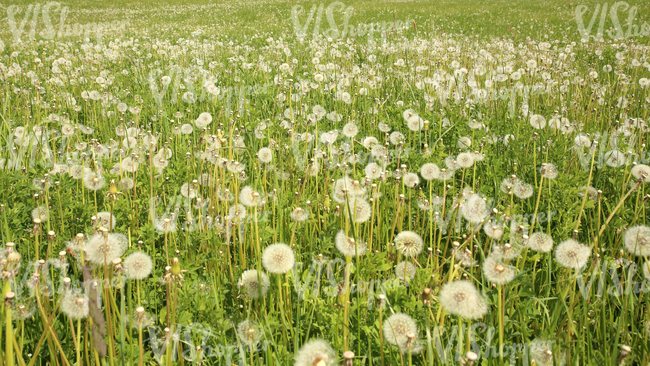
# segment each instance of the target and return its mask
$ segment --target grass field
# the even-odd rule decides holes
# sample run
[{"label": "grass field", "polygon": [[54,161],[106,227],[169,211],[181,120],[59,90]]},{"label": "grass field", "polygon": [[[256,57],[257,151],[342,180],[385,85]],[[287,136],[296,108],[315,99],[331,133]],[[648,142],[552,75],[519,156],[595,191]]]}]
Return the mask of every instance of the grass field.
[{"label": "grass field", "polygon": [[94,1],[44,2],[6,1],[0,5],[0,258],[3,303],[0,307],[0,365],[271,365],[320,366],[345,365],[648,365],[650,361],[650,204],[649,93],[650,82],[650,4],[546,1],[366,1],[352,2],[212,1]]}]

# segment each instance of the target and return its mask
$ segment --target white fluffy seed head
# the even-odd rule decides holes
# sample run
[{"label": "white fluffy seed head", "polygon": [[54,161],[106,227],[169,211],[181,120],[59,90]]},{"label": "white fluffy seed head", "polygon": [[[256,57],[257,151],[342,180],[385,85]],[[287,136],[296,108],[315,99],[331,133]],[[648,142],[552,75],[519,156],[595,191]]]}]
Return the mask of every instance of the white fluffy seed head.
[{"label": "white fluffy seed head", "polygon": [[466,319],[477,319],[483,317],[488,311],[488,307],[487,303],[471,281],[459,280],[444,285],[440,291],[439,298],[441,305],[447,312],[454,315],[458,315]]},{"label": "white fluffy seed head", "polygon": [[257,156],[259,160],[263,163],[268,163],[272,162],[273,154],[271,149],[267,147],[262,147],[258,152]]},{"label": "white fluffy seed head", "polygon": [[564,267],[578,270],[586,265],[591,253],[591,248],[572,239],[568,239],[557,245],[555,256],[559,264]]},{"label": "white fluffy seed head", "polygon": [[247,298],[252,299],[257,299],[266,295],[270,286],[270,282],[268,276],[264,273],[259,271],[251,269],[243,272],[240,279],[238,283],[241,289],[241,292],[244,293]]},{"label": "white fluffy seed head", "polygon": [[242,343],[248,346],[255,346],[261,339],[263,335],[263,331],[262,330],[257,323],[251,320],[244,320],[238,324],[237,329],[237,333]]},{"label": "white fluffy seed head", "polygon": [[277,243],[269,246],[265,249],[262,255],[262,263],[265,269],[270,273],[279,274],[288,272],[293,266],[295,262],[295,258],[293,250],[287,245],[283,243]]},{"label": "white fluffy seed head", "polygon": [[469,168],[473,166],[475,160],[474,159],[474,154],[469,152],[464,152],[459,154],[456,158],[457,164],[462,168]]},{"label": "white fluffy seed head", "polygon": [[398,279],[403,280],[401,281],[409,280],[413,279],[415,277],[416,273],[416,267],[411,263],[406,261],[402,261],[397,264],[395,269],[395,273]]},{"label": "white fluffy seed head", "polygon": [[86,248],[87,259],[91,262],[97,265],[111,264],[112,259],[121,257],[128,247],[128,240],[125,235],[117,233],[110,233],[105,236],[101,232],[92,236],[89,240]]},{"label": "white fluffy seed head", "polygon": [[324,340],[320,339],[312,339],[303,345],[301,349],[296,353],[294,366],[336,366],[338,363],[337,355],[333,348]]},{"label": "white fluffy seed head", "polygon": [[491,220],[489,220],[484,224],[483,229],[486,235],[491,238],[497,240],[501,239],[502,236],[504,232],[502,224],[498,222],[494,222]]},{"label": "white fluffy seed head", "polygon": [[542,232],[535,232],[529,237],[528,242],[528,247],[532,250],[538,252],[546,253],[552,250],[553,245],[553,241],[552,237]]},{"label": "white fluffy seed head", "polygon": [[403,346],[408,340],[407,334],[410,333],[417,334],[417,325],[411,316],[403,313],[396,313],[387,318],[384,322],[383,327],[384,336],[387,342],[393,345],[399,346]]},{"label": "white fluffy seed head", "polygon": [[151,274],[153,268],[153,264],[152,260],[150,256],[143,252],[134,252],[126,257],[123,264],[124,271],[127,277],[133,279],[141,280],[147,277]]},{"label": "white fluffy seed head", "polygon": [[521,199],[526,199],[532,196],[534,192],[532,185],[525,183],[521,181],[517,181],[514,185],[513,190],[513,194],[517,197]]},{"label": "white fluffy seed head", "polygon": [[426,163],[421,166],[420,173],[423,179],[428,181],[436,179],[440,176],[440,169],[436,164],[432,163]]},{"label": "white fluffy seed head", "polygon": [[87,317],[89,312],[89,300],[87,296],[79,291],[66,291],[62,297],[61,302],[61,311],[67,316],[72,319],[83,319]]},{"label": "white fluffy seed head", "polygon": [[344,230],[340,230],[337,234],[335,239],[335,243],[337,248],[343,255],[352,257],[364,255],[368,247],[363,242],[357,241],[352,238],[347,236]]},{"label": "white fluffy seed head", "polygon": [[415,173],[409,172],[404,175],[403,178],[404,185],[410,188],[413,188],[419,184],[419,176]]},{"label": "white fluffy seed head", "polygon": [[559,172],[557,168],[554,164],[550,163],[544,163],[540,169],[540,173],[544,178],[552,180],[557,178]]},{"label": "white fluffy seed head", "polygon": [[396,249],[401,252],[404,256],[409,257],[415,257],[420,254],[423,248],[424,243],[422,238],[416,233],[412,231],[402,231],[395,237],[394,241]]},{"label": "white fluffy seed head", "polygon": [[547,341],[540,339],[534,339],[530,344],[529,348],[529,352],[531,359],[535,361],[537,366],[552,366],[553,364],[552,341]]},{"label": "white fluffy seed head", "polygon": [[114,215],[113,215],[109,212],[98,212],[96,216],[99,221],[100,226],[103,226],[110,229],[111,230],[115,229],[116,223],[116,219]]},{"label": "white fluffy seed head", "polygon": [[514,278],[516,274],[515,268],[511,266],[504,263],[504,262],[492,255],[489,255],[483,264],[482,269],[486,279],[492,283],[499,285],[502,285],[511,282]]},{"label": "white fluffy seed head", "polygon": [[[345,217],[352,217],[355,223],[363,223],[369,220],[371,216],[372,212],[372,208],[370,204],[366,200],[362,198],[355,198],[350,200],[349,199],[349,203],[344,203],[344,211]],[[348,204],[352,211],[352,215],[348,215]]]},{"label": "white fluffy seed head", "polygon": [[641,181],[646,183],[650,182],[650,166],[643,164],[637,164],[631,169],[631,173],[636,179],[640,179]]},{"label": "white fluffy seed head", "polygon": [[637,225],[629,228],[625,233],[623,239],[625,247],[629,252],[637,256],[643,256],[645,257],[650,256],[650,227],[645,226],[641,225]]},{"label": "white fluffy seed head", "polygon": [[478,194],[474,194],[469,197],[462,203],[461,212],[464,218],[470,222],[475,223],[481,223],[488,216],[489,212],[485,199]]},{"label": "white fluffy seed head", "polygon": [[383,170],[379,164],[372,162],[365,167],[365,171],[366,177],[370,179],[370,180],[374,180],[380,178]]}]

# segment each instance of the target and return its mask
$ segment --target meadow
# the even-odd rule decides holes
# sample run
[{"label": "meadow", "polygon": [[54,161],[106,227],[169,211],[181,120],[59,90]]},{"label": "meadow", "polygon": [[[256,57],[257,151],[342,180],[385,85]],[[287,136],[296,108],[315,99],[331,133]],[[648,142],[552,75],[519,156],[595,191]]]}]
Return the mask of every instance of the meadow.
[{"label": "meadow", "polygon": [[0,305],[0,366],[143,365],[293,365],[297,366],[372,365],[650,365],[650,159],[648,113],[650,99],[650,4],[642,2],[486,1],[368,1],[340,2],[126,0],[41,2],[14,0],[0,5],[0,268],[2,272],[2,301]]}]

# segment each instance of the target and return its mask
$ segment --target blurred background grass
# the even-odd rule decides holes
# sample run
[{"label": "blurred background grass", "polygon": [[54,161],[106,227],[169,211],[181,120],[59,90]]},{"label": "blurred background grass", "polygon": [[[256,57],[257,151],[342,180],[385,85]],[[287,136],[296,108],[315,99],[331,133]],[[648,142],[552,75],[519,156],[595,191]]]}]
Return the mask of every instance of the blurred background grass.
[{"label": "blurred background grass", "polygon": [[[94,0],[90,1],[59,1],[69,11],[66,24],[122,20],[128,21],[128,36],[140,37],[147,36],[188,37],[192,32],[201,31],[200,37],[234,38],[266,37],[270,35],[289,37],[294,35],[294,27],[291,18],[291,10],[294,5],[301,5],[304,9],[300,18],[301,24],[305,22],[312,7],[323,3],[325,8],[335,2],[262,0],[243,1],[237,0],[121,0],[105,1]],[[522,0],[490,0],[486,1],[464,0],[411,0],[389,1],[347,1],[342,4],[355,10],[348,24],[414,19],[419,31],[432,31],[436,34],[449,34],[482,38],[500,37],[523,41],[528,37],[539,40],[550,39],[580,40],[575,17],[575,8],[579,5],[589,6],[583,18],[588,22],[596,9],[596,5],[605,2],[594,0],[584,0],[580,2],[569,2],[561,0],[526,1]],[[16,21],[22,21],[28,6],[40,4],[41,8],[48,2],[35,2],[31,0],[3,0],[1,11],[2,17],[0,32],[5,43],[10,35],[7,8],[12,5],[18,6]],[[638,8],[634,24],[640,26],[645,22],[650,24],[650,1],[628,1],[629,5]],[[627,10],[617,12],[623,29],[627,30]],[[334,12],[337,25],[343,24],[342,6]],[[59,11],[53,10],[53,25],[57,24]],[[324,12],[320,30],[328,28]],[[638,42],[647,43],[648,37],[635,37]],[[606,28],[613,24],[608,16]],[[44,27],[41,15],[38,26]],[[311,24],[308,33],[314,28]]]}]

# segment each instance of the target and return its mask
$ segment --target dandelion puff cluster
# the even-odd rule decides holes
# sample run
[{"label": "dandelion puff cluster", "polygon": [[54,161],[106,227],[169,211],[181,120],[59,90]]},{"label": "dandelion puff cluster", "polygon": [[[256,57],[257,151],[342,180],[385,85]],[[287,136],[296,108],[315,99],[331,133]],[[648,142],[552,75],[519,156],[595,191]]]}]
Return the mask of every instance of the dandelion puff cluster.
[{"label": "dandelion puff cluster", "polygon": [[273,158],[273,154],[271,149],[267,147],[263,147],[258,151],[257,156],[259,160],[263,163],[269,163],[271,162]]},{"label": "dandelion puff cluster", "polygon": [[[370,219],[372,212],[372,208],[370,204],[364,199],[360,198],[355,198],[344,204],[344,213],[346,217],[352,217],[355,223],[362,223],[366,222]],[[349,215],[348,210],[348,204],[352,211],[352,215]]]},{"label": "dandelion puff cluster", "polygon": [[403,313],[396,313],[387,318],[384,322],[383,327],[383,331],[385,340],[392,345],[401,346],[405,344],[408,340],[407,334],[410,333],[417,334],[417,325],[411,316]]},{"label": "dandelion puff cluster", "polygon": [[503,235],[504,231],[503,226],[501,223],[495,222],[491,220],[489,220],[483,225],[483,229],[486,235],[491,238],[496,240],[500,240]]},{"label": "dandelion puff cluster", "polygon": [[310,214],[309,211],[304,209],[300,207],[298,207],[294,209],[290,215],[290,218],[294,221],[298,222],[302,222],[306,221],[309,217]]},{"label": "dandelion puff cluster", "polygon": [[111,264],[112,259],[121,257],[128,247],[128,240],[125,235],[117,233],[111,233],[105,234],[101,233],[97,233],[90,238],[85,248],[88,260],[97,265]]},{"label": "dandelion puff cluster", "polygon": [[430,181],[436,179],[440,176],[440,169],[436,164],[432,163],[427,163],[422,165],[420,170],[420,174],[424,180]]},{"label": "dandelion puff cluster", "polygon": [[265,273],[256,271],[258,270],[251,269],[243,272],[239,281],[238,280],[238,284],[247,298],[252,299],[257,299],[265,296],[268,291],[270,286],[270,282],[268,277]]},{"label": "dandelion puff cluster", "polygon": [[473,194],[464,201],[461,207],[461,212],[464,218],[468,221],[474,223],[481,223],[488,216],[489,212],[487,205],[486,200],[478,194]]},{"label": "dandelion puff cluster", "polygon": [[65,315],[74,320],[79,319],[83,319],[87,317],[89,313],[89,300],[86,295],[79,291],[69,290],[64,293],[62,297],[60,306],[61,310]]},{"label": "dandelion puff cluster", "polygon": [[398,279],[403,281],[410,280],[414,278],[416,274],[416,267],[411,263],[406,261],[402,261],[397,264],[395,269],[395,273]]},{"label": "dandelion puff cluster", "polygon": [[544,178],[552,180],[557,178],[558,174],[559,173],[557,168],[554,164],[548,163],[544,163],[540,169],[540,173]]},{"label": "dandelion puff cluster", "polygon": [[488,313],[488,304],[477,289],[471,282],[463,280],[459,280],[445,284],[440,291],[439,298],[440,304],[448,313],[460,316],[466,319],[477,319],[482,317]]},{"label": "dandelion puff cluster", "polygon": [[114,215],[113,215],[109,212],[98,212],[96,216],[99,221],[100,226],[106,227],[110,230],[111,230],[115,229],[116,223],[116,219]]},{"label": "dandelion puff cluster", "polygon": [[319,339],[312,339],[303,345],[301,349],[296,353],[294,366],[334,366],[338,365],[338,361],[336,353],[332,347],[325,340]]},{"label": "dandelion puff cluster", "polygon": [[420,235],[412,231],[403,231],[395,236],[394,242],[396,249],[400,252],[406,257],[415,257],[421,253],[423,248],[424,244],[423,240]]},{"label": "dandelion puff cluster", "polygon": [[379,179],[381,176],[383,170],[380,165],[376,164],[378,163],[371,162],[364,169],[366,177],[371,180]]},{"label": "dandelion puff cluster", "polygon": [[266,247],[262,255],[262,263],[264,267],[269,273],[280,274],[288,272],[293,267],[295,260],[295,256],[293,250],[287,245],[283,243],[276,243]]},{"label": "dandelion puff cluster", "polygon": [[568,239],[558,244],[555,255],[556,259],[562,267],[578,270],[586,265],[591,254],[591,248],[572,239]]},{"label": "dandelion puff cluster", "polygon": [[255,346],[261,339],[263,335],[262,329],[260,327],[257,323],[251,320],[244,320],[238,324],[237,329],[237,333],[241,342],[250,347]]},{"label": "dandelion puff cluster", "polygon": [[637,164],[631,169],[631,173],[637,180],[641,180],[642,182],[646,183],[650,182],[650,166],[643,164]]},{"label": "dandelion puff cluster", "polygon": [[493,255],[489,255],[486,259],[482,266],[483,273],[488,281],[494,284],[501,285],[511,282],[514,278],[516,274],[515,268],[511,266],[506,264],[500,259]]},{"label": "dandelion puff cluster", "polygon": [[352,257],[364,255],[367,249],[366,244],[362,242],[358,242],[352,238],[347,236],[344,230],[340,230],[337,234],[335,238],[335,243],[336,247],[343,255]]},{"label": "dandelion puff cluster", "polygon": [[404,175],[403,178],[404,185],[410,188],[413,188],[419,184],[419,177],[416,173],[409,172]]},{"label": "dandelion puff cluster", "polygon": [[475,161],[475,157],[474,153],[468,152],[464,152],[459,154],[456,158],[456,161],[458,165],[462,168],[469,168],[473,166]]},{"label": "dandelion puff cluster", "polygon": [[553,366],[553,361],[552,342],[539,339],[535,339],[530,343],[529,348],[529,352],[531,359],[535,361],[536,365],[541,366]]},{"label": "dandelion puff cluster", "polygon": [[38,219],[42,222],[45,222],[49,220],[49,210],[46,206],[42,205],[44,206],[39,206],[32,210],[31,215],[33,220],[34,219]]},{"label": "dandelion puff cluster", "polygon": [[533,251],[545,253],[550,252],[553,247],[553,240],[551,236],[545,233],[541,232],[535,232],[529,237],[528,242],[528,247]]},{"label": "dandelion puff cluster", "polygon": [[126,257],[123,263],[124,272],[128,278],[139,280],[141,280],[147,277],[151,274],[153,267],[153,263],[151,257],[147,254],[143,252],[134,252]]},{"label": "dandelion puff cluster", "polygon": [[637,256],[643,256],[645,257],[650,256],[650,227],[641,225],[637,225],[629,228],[625,233],[623,239],[624,244],[627,251]]},{"label": "dandelion puff cluster", "polygon": [[514,186],[513,189],[513,194],[517,197],[521,199],[525,199],[529,198],[533,195],[534,191],[533,187],[529,184],[521,181],[517,181]]}]

